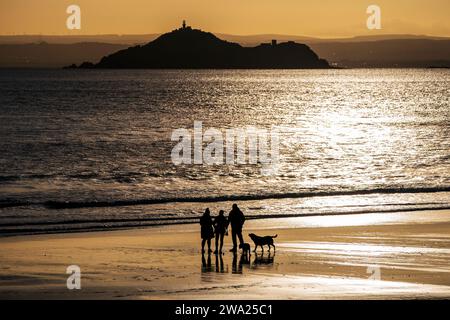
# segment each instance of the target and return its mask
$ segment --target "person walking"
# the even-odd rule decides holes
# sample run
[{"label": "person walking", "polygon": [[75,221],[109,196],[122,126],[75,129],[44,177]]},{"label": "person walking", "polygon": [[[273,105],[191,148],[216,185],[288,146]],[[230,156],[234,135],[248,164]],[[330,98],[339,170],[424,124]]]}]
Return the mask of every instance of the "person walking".
[{"label": "person walking", "polygon": [[228,219],[229,224],[231,225],[232,234],[233,248],[229,251],[232,252],[237,252],[237,239],[235,238],[239,238],[240,245],[244,243],[242,233],[242,229],[245,221],[245,217],[241,210],[238,208],[237,204],[233,204],[232,209],[229,214]]},{"label": "person walking", "polygon": [[215,249],[214,254],[221,254],[222,252],[224,235],[227,233],[228,226],[228,222],[227,219],[224,215],[224,211],[220,210],[218,215],[214,220],[214,224],[213,222],[214,227],[215,237]]},{"label": "person walking", "polygon": [[211,240],[214,236],[214,233],[212,219],[210,215],[210,211],[208,207],[204,212],[203,216],[200,219],[201,230],[202,246],[202,253],[205,253],[205,244],[207,241],[208,247],[208,253],[212,253],[211,246]]}]

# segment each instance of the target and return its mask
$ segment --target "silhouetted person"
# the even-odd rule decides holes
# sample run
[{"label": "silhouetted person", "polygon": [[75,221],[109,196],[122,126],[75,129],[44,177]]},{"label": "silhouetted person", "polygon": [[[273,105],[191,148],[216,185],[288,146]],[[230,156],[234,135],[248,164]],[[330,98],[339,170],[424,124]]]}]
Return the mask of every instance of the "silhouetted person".
[{"label": "silhouetted person", "polygon": [[206,241],[208,244],[208,253],[212,253],[211,246],[211,240],[214,236],[214,233],[212,219],[210,215],[210,211],[208,207],[204,213],[202,217],[200,219],[201,230],[202,246],[202,253],[206,253],[204,248]]},{"label": "silhouetted person", "polygon": [[[228,226],[228,222],[225,216],[224,215],[224,211],[220,209],[219,215],[214,219],[215,245],[215,249],[214,254],[222,253],[224,235],[226,234]],[[220,242],[220,247],[219,244],[219,240]]]},{"label": "silhouetted person", "polygon": [[231,225],[232,233],[233,248],[229,251],[233,252],[237,252],[237,241],[236,237],[240,238],[239,239],[240,244],[244,243],[242,235],[242,229],[245,221],[245,217],[241,210],[238,208],[237,204],[233,204],[232,209],[229,214],[228,219],[229,224]]}]

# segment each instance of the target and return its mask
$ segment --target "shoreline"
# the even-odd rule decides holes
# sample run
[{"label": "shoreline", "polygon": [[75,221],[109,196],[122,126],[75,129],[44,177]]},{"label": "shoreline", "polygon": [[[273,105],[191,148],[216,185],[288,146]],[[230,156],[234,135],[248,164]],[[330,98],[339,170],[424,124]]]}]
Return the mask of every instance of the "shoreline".
[{"label": "shoreline", "polygon": [[[203,259],[200,250],[199,226],[193,224],[162,226],[139,229],[38,235],[23,235],[2,238],[0,246],[0,298],[5,299],[232,299],[426,299],[450,298],[450,210],[434,211],[284,218],[277,219],[275,224],[273,219],[248,220],[244,230],[244,239],[249,243],[248,232],[254,232],[260,235],[278,234],[275,255],[252,253],[250,262],[244,261],[239,253],[235,258],[229,251],[231,238],[225,237],[225,253],[222,257],[212,255]],[[71,265],[80,265],[82,290],[68,290],[66,268]],[[380,270],[381,280],[372,280],[370,270]]]},{"label": "shoreline", "polygon": [[[77,228],[75,227],[66,229],[59,231],[44,230],[40,232],[36,229],[27,229],[32,231],[14,233],[18,230],[10,229],[6,232],[0,229],[0,239],[5,238],[23,236],[48,235],[82,233],[121,231],[145,229],[155,227],[159,227],[179,225],[194,225],[198,223],[200,217],[181,217],[157,218],[139,219],[135,220],[131,219],[128,220],[118,219],[101,220],[102,223],[120,222],[131,223],[144,222],[139,225],[119,226],[108,226],[107,228],[97,227],[88,228],[84,227]],[[294,214],[262,215],[247,215],[246,218],[248,221],[253,220],[271,220],[291,218],[326,217],[379,214],[400,213],[408,212],[443,211],[449,211],[450,207],[431,207],[426,208],[410,208],[406,210],[404,208],[368,211],[364,210],[349,212],[332,212],[316,213]],[[93,221],[87,220],[84,221],[43,222],[3,225],[7,227],[20,227],[50,225],[67,225],[81,223],[90,223],[94,222],[99,223],[99,221]],[[173,223],[144,223],[150,221],[160,222],[163,221],[177,221]]]}]

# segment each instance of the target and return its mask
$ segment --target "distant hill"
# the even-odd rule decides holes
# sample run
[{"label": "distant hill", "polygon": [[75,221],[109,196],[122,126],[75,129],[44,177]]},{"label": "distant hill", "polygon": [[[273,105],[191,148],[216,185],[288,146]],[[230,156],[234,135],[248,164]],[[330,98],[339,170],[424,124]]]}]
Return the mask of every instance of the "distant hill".
[{"label": "distant hill", "polygon": [[128,45],[133,45],[146,43],[157,38],[161,34],[151,34],[129,35],[116,35],[112,34],[110,35],[10,35],[6,36],[6,35],[0,36],[0,45],[5,44],[22,44],[39,43],[44,42],[54,44],[72,44],[88,42]]},{"label": "distant hill", "polygon": [[[398,34],[390,35],[359,36],[344,38],[320,38],[296,35],[274,34],[244,35],[235,35],[219,33],[214,34],[221,39],[231,42],[236,42],[243,46],[255,46],[265,42],[269,42],[273,39],[280,41],[294,41],[308,44],[312,43],[355,42],[363,42],[389,40],[410,39],[433,40],[450,40],[450,38],[421,35]],[[4,35],[0,35],[0,44],[22,44],[39,43],[44,42],[54,44],[71,44],[89,42],[129,45],[145,44],[158,38],[161,34],[141,34],[121,35],[108,34],[104,35]]]},{"label": "distant hill", "polygon": [[111,68],[297,68],[330,68],[328,62],[320,58],[306,45],[293,42],[261,44],[255,47],[243,47],[239,44],[222,40],[211,33],[187,27],[182,27],[171,32],[164,34],[145,45],[139,45],[122,50],[105,57],[96,65],[84,64],[80,67]]},{"label": "distant hill", "polygon": [[395,40],[367,41],[363,42],[353,42],[313,43],[309,44],[311,48],[321,56],[331,62],[343,67],[363,68],[368,67],[387,67],[391,68],[400,67],[407,67],[416,68],[436,66],[450,67],[450,40],[397,39]]},{"label": "distant hill", "polygon": [[217,34],[217,36],[224,40],[236,42],[244,46],[254,46],[260,43],[271,41],[272,39],[276,39],[280,41],[292,41],[304,43],[309,45],[315,43],[338,43],[369,42],[388,40],[403,40],[407,39],[434,40],[450,40],[450,38],[421,35],[407,35],[409,34],[387,35],[359,36],[344,38],[334,38],[330,39],[326,38],[319,38],[303,36],[293,35],[266,34],[256,35],[247,35],[243,36],[224,34]]},{"label": "distant hill", "polygon": [[0,68],[24,68],[28,67],[35,68],[60,68],[70,63],[80,63],[84,61],[91,61],[98,62],[104,56],[113,52],[126,48],[127,45],[108,44],[100,43],[57,44],[40,43],[38,44],[14,44],[0,45]]},{"label": "distant hill", "polygon": [[[242,46],[255,46],[273,39],[280,41],[293,41],[305,43],[321,57],[334,64],[343,67],[407,67],[450,66],[450,38],[445,38],[414,35],[391,35],[365,36],[337,39],[321,39],[309,37],[267,34],[266,35],[238,36],[222,34],[217,34],[218,37],[224,40],[238,43]],[[58,36],[0,36],[0,67],[23,67],[60,68],[73,63],[78,65],[85,61],[98,62],[102,57],[138,44],[142,45],[158,38],[159,34],[150,34],[146,35],[134,35]]]}]

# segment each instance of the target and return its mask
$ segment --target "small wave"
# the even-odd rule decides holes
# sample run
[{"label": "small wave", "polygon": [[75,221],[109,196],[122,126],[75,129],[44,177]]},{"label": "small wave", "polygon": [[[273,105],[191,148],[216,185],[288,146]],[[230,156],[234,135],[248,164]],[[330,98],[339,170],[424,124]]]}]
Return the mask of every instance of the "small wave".
[{"label": "small wave", "polygon": [[[37,204],[36,203],[25,201],[7,200],[6,200],[0,200],[0,208],[18,207],[23,206],[28,206],[32,205]],[[40,204],[38,203],[37,203],[38,206]]]},{"label": "small wave", "polygon": [[157,198],[145,199],[131,199],[107,201],[61,201],[53,200],[41,202],[37,201],[24,201],[8,199],[0,200],[0,208],[31,206],[44,206],[50,209],[64,209],[79,208],[102,207],[113,207],[175,203],[200,203],[236,201],[268,200],[273,199],[285,199],[306,198],[336,196],[345,196],[379,194],[400,194],[423,193],[427,193],[450,192],[450,186],[445,187],[415,188],[385,188],[362,190],[310,192],[286,193],[275,194],[239,195],[231,195],[204,197]]},{"label": "small wave", "polygon": [[450,192],[450,186],[445,187],[415,188],[382,188],[359,190],[337,191],[300,192],[294,193],[243,195],[230,195],[206,197],[192,197],[170,198],[136,199],[107,201],[86,201],[82,202],[62,201],[48,201],[42,204],[51,209],[89,208],[90,207],[116,207],[123,206],[146,205],[170,203],[207,203],[216,202],[239,201],[265,200],[274,199],[287,199],[338,196],[368,195],[373,194],[394,194],[425,193]]},{"label": "small wave", "polygon": [[11,175],[9,176],[0,176],[0,182],[4,182],[15,181],[20,179],[20,176]]},{"label": "small wave", "polygon": [[51,174],[24,174],[22,175],[10,175],[0,176],[0,182],[12,182],[26,180],[30,179],[32,180],[37,179],[35,180],[44,179],[49,179],[54,177],[57,175]]}]

